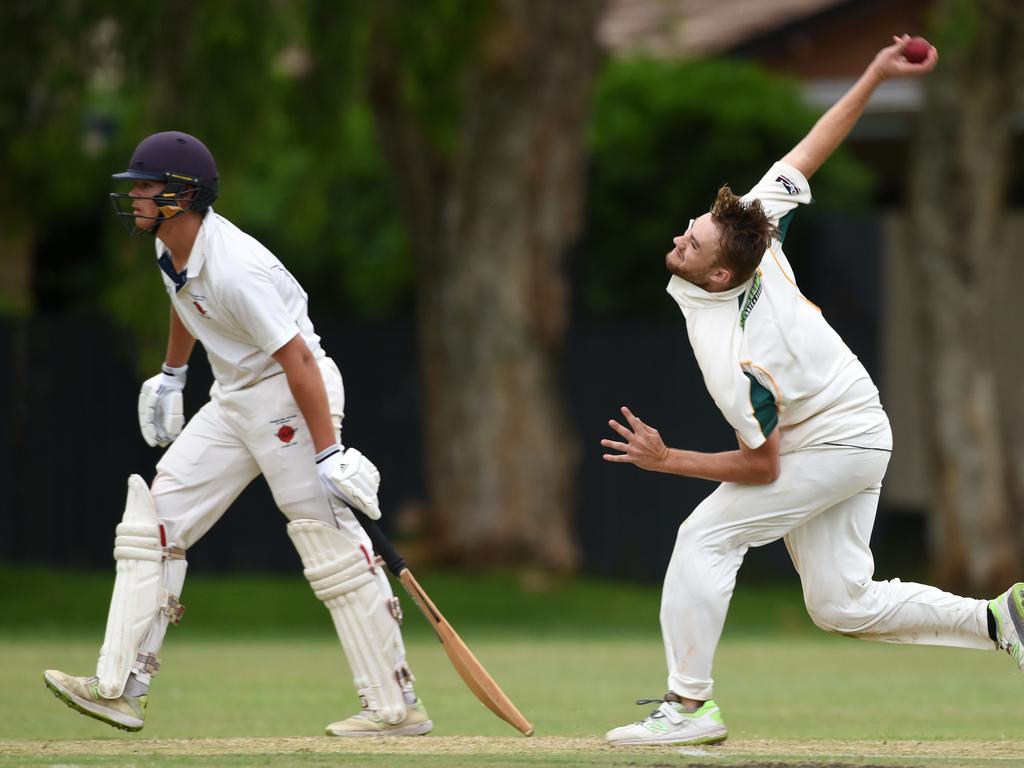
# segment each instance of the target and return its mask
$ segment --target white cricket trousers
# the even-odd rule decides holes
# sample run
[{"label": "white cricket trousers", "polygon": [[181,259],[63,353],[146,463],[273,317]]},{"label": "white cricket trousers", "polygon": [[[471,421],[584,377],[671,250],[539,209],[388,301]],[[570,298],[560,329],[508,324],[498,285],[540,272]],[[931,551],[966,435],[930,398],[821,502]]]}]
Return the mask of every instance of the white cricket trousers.
[{"label": "white cricket trousers", "polygon": [[995,650],[987,630],[987,601],[959,597],[926,585],[891,580],[873,581],[874,564],[869,545],[882,480],[890,455],[887,451],[823,445],[781,455],[779,479],[768,485],[721,484],[680,527],[664,584],[660,617],[669,672],[668,690],[698,701],[712,698],[712,664],[741,562],[749,547],[762,546],[783,537],[801,579],[805,605],[815,624],[826,631],[878,641],[938,645]]},{"label": "white cricket trousers", "polygon": [[[318,476],[312,438],[292,395],[283,372],[244,389],[228,393],[218,393],[215,384],[211,399],[189,420],[180,436],[171,444],[157,465],[157,473],[151,489],[158,517],[164,526],[168,545],[190,548],[215,524],[246,486],[262,472],[277,505],[288,520],[315,519],[338,527],[355,548],[362,546],[367,552],[373,552],[371,541],[349,509],[330,505]],[[339,437],[344,408],[344,390],[341,376],[335,363],[327,356],[319,361],[334,425]],[[387,599],[394,596],[383,569],[378,569],[378,582]],[[399,636],[395,664],[404,661],[405,651]],[[154,654],[164,638],[162,634],[148,651]]]},{"label": "white cricket trousers", "polygon": [[[152,491],[157,513],[165,528],[169,543],[188,550],[216,523],[245,487],[262,473],[278,507],[288,520],[315,519],[334,525],[338,524],[317,475],[312,438],[288,386],[284,373],[265,379],[250,387],[222,394],[214,384],[211,399],[187,423],[181,435],[172,443],[158,463]],[[344,393],[341,375],[330,357],[318,361],[336,431],[340,434],[344,405]],[[370,543],[355,518],[344,528],[357,545]]]}]

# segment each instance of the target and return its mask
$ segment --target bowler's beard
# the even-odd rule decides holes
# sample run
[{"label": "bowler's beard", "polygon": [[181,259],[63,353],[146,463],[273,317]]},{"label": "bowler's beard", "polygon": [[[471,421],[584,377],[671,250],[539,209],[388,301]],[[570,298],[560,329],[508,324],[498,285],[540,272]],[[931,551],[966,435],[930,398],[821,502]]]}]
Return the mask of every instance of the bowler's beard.
[{"label": "bowler's beard", "polygon": [[673,258],[677,252],[675,248],[666,254],[665,261],[666,268],[671,274],[699,287],[705,290],[709,290],[710,282],[709,277],[710,269],[688,269],[684,263],[680,263]]}]

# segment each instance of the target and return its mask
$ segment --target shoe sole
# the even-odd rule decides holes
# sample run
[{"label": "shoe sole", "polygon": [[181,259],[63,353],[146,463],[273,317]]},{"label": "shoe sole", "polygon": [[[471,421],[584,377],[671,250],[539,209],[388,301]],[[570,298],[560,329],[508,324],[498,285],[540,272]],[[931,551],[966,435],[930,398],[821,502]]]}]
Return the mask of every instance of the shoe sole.
[{"label": "shoe sole", "polygon": [[129,732],[138,732],[143,728],[144,722],[137,725],[122,723],[112,719],[107,711],[101,711],[89,702],[68,691],[52,680],[44,672],[44,682],[57,698],[73,709],[83,714],[113,727]]},{"label": "shoe sole", "polygon": [[391,737],[424,735],[432,730],[433,726],[433,722],[429,720],[422,723],[406,726],[400,728],[383,731],[356,731],[334,732],[329,729],[325,731],[329,736],[342,737],[378,737],[382,738]]},{"label": "shoe sole", "polygon": [[660,745],[679,745],[692,746],[714,744],[724,742],[727,738],[727,732],[724,731],[720,734],[715,734],[697,739],[680,739],[666,738],[661,740],[648,738],[640,738],[611,741],[609,739],[608,743],[613,746]]}]

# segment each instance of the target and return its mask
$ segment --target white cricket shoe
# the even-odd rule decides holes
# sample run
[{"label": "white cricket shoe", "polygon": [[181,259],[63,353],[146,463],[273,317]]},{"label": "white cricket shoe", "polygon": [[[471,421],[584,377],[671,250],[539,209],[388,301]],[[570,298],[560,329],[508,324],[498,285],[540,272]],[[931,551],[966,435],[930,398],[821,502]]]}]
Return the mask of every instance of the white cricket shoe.
[{"label": "white cricket shoe", "polygon": [[997,634],[997,644],[1000,650],[1005,650],[1014,660],[1020,669],[1024,672],[1024,646],[1021,639],[1024,635],[1024,583],[1018,582],[1011,586],[1006,592],[989,602],[988,607],[996,620]]},{"label": "white cricket shoe", "polygon": [[82,677],[69,675],[58,670],[46,670],[44,674],[44,682],[53,693],[70,707],[84,714],[121,729],[132,732],[143,729],[148,696],[144,694],[139,696],[121,696],[115,699],[107,699],[100,696],[97,677]]},{"label": "white cricket shoe", "polygon": [[700,708],[693,712],[686,711],[681,703],[674,700],[676,696],[670,693],[662,700],[638,700],[637,704],[644,704],[660,702],[660,706],[642,721],[616,728],[606,733],[606,740],[613,745],[680,744],[709,744],[724,741],[727,737],[727,731],[718,706],[713,700],[706,701]]},{"label": "white cricket shoe", "polygon": [[387,723],[374,710],[366,709],[347,719],[330,724],[326,728],[326,735],[348,737],[377,737],[423,735],[432,730],[433,724],[421,701],[406,706],[406,717],[396,724]]}]

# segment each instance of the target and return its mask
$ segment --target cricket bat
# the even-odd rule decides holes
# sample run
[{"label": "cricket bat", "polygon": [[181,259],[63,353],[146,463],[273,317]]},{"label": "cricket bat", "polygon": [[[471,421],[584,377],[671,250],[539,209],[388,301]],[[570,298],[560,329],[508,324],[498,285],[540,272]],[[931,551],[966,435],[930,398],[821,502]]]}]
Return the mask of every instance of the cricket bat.
[{"label": "cricket bat", "polygon": [[533,735],[534,729],[489,674],[434,604],[415,578],[400,555],[376,524],[360,512],[352,510],[371,540],[375,551],[382,557],[389,570],[401,583],[430,623],[450,661],[465,683],[473,693],[488,709],[527,736]]}]

